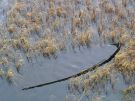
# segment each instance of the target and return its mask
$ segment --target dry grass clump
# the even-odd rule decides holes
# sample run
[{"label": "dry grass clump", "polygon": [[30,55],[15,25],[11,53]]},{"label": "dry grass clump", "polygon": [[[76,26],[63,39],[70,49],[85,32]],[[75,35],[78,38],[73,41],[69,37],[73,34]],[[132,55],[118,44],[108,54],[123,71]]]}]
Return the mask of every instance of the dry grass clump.
[{"label": "dry grass clump", "polygon": [[79,27],[81,24],[82,23],[80,17],[76,17],[74,18],[73,18],[72,22],[73,26],[77,27],[75,26]]},{"label": "dry grass clump", "polygon": [[19,59],[16,64],[16,68],[17,72],[20,72],[20,70],[23,64],[23,60],[21,59]]},{"label": "dry grass clump", "polygon": [[90,42],[91,34],[90,32],[86,32],[82,33],[78,38],[78,41],[81,46],[89,46]]},{"label": "dry grass clump", "polygon": [[65,42],[61,41],[63,42],[58,43],[58,45],[57,45],[59,50],[61,51],[66,50],[66,47]]},{"label": "dry grass clump", "polygon": [[9,83],[12,83],[12,78],[14,77],[14,73],[12,69],[9,69],[6,74],[6,78]]},{"label": "dry grass clump", "polygon": [[85,2],[87,10],[90,10],[91,9],[91,5],[92,1],[90,0],[85,0]]},{"label": "dry grass clump", "polygon": [[45,57],[55,56],[58,50],[58,46],[57,42],[55,38],[47,37],[49,38],[43,38],[39,41],[37,42],[33,45],[32,45],[31,49],[34,51],[38,51],[43,54],[44,58]]},{"label": "dry grass clump", "polygon": [[134,39],[130,39],[130,40],[127,45],[128,45],[127,48],[122,51],[115,56],[115,62],[118,67],[119,68],[124,70],[125,68],[125,71],[129,72],[126,70],[129,69],[130,70],[131,68],[131,72],[133,68],[134,70],[134,65],[133,67],[134,63],[135,60],[134,59],[135,54],[133,53],[135,52],[134,48],[135,42],[134,44]]},{"label": "dry grass clump", "polygon": [[119,38],[119,42],[124,45],[128,42],[130,37],[128,36],[130,35],[125,34],[123,35]]},{"label": "dry grass clump", "polygon": [[23,37],[21,37],[20,40],[19,40],[21,45],[20,46],[26,51],[28,51],[30,46],[30,44],[27,38]]},{"label": "dry grass clump", "polygon": [[110,1],[106,0],[105,0],[100,3],[102,8],[104,9],[106,13],[113,13],[114,11],[114,6]]},{"label": "dry grass clump", "polygon": [[70,79],[70,82],[68,86],[68,90],[73,93],[78,93],[79,91],[79,93],[83,92],[81,86],[83,79],[84,78],[79,77],[75,77],[77,78]]},{"label": "dry grass clump", "polygon": [[19,49],[20,48],[19,43],[19,41],[17,40],[12,40],[12,45],[14,49]]},{"label": "dry grass clump", "polygon": [[131,85],[130,85],[122,90],[123,97],[122,100],[125,101],[133,101],[134,99],[135,89],[135,85],[133,84]]},{"label": "dry grass clump", "polygon": [[124,8],[121,6],[117,5],[115,8],[115,13],[119,19],[124,18],[125,18],[127,13],[126,12],[125,8]]},{"label": "dry grass clump", "polygon": [[56,49],[57,51],[56,46],[52,45],[53,46],[49,46],[43,49],[43,56],[47,56],[50,57],[51,55],[55,55],[56,53]]},{"label": "dry grass clump", "polygon": [[107,3],[105,6],[105,11],[109,13],[112,13],[114,10],[114,8],[112,4],[111,3]]},{"label": "dry grass clump", "polygon": [[15,4],[14,8],[18,11],[22,9],[21,8],[25,7],[25,3],[23,2],[19,2],[15,3]]},{"label": "dry grass clump", "polygon": [[16,26],[17,25],[13,24],[9,26],[8,31],[8,32],[13,33],[14,33],[18,30],[16,30]]},{"label": "dry grass clump", "polygon": [[96,13],[95,8],[93,8],[91,16],[91,20],[95,22],[96,20]]},{"label": "dry grass clump", "polygon": [[60,7],[56,9],[57,16],[60,17],[63,15],[64,16],[66,16],[67,15],[63,8],[61,7]]},{"label": "dry grass clump", "polygon": [[55,8],[49,8],[48,11],[48,15],[51,16],[55,15]]},{"label": "dry grass clump", "polygon": [[3,69],[0,69],[0,77],[3,78],[4,74],[5,73]]},{"label": "dry grass clump", "polygon": [[128,94],[135,93],[135,85],[134,84],[124,89],[123,92],[124,94]]},{"label": "dry grass clump", "polygon": [[103,34],[101,35],[103,38],[104,42],[113,42],[111,43],[115,42],[118,42],[120,37],[120,36],[116,30],[111,31],[107,30],[101,33]]},{"label": "dry grass clump", "polygon": [[2,57],[0,61],[0,64],[4,65],[3,66],[9,63],[8,62],[8,61],[6,57]]},{"label": "dry grass clump", "polygon": [[[89,86],[91,90],[93,90],[95,88],[97,88],[95,87],[101,84],[101,86],[104,81],[105,83],[105,80],[109,80],[110,78],[110,69],[108,68],[106,69],[98,70],[93,74],[89,76],[89,80],[85,79],[87,80],[84,80],[84,85],[83,85],[86,91],[88,87],[89,89]],[[88,84],[89,81],[89,85]]]},{"label": "dry grass clump", "polygon": [[84,10],[80,10],[79,14],[79,18],[81,18],[81,19],[85,17],[86,15],[86,14]]},{"label": "dry grass clump", "polygon": [[120,51],[115,57],[114,61],[115,65],[115,69],[120,73],[121,73],[126,83],[133,82],[134,82],[134,78],[135,64],[135,51],[134,44],[135,46],[134,39],[135,38],[131,38],[123,50]]},{"label": "dry grass clump", "polygon": [[28,52],[29,48],[30,50],[30,45],[29,40],[25,37],[20,37],[19,39],[15,39],[11,41],[12,43],[12,47],[15,49],[22,50],[22,48],[24,52]]},{"label": "dry grass clump", "polygon": [[91,73],[87,73],[87,74],[81,77],[74,78],[70,80],[69,89],[70,91],[71,89],[71,92],[79,91],[80,93],[84,91],[87,91],[85,92],[89,91],[94,92],[94,91],[98,92],[99,91],[100,93],[99,89],[101,90],[102,87],[102,90],[105,90],[105,86],[107,86],[108,82],[110,85],[110,81],[112,84],[112,86],[114,85],[113,82],[112,83],[111,80],[112,76],[111,74],[112,72],[112,67],[113,67],[112,65],[108,65],[108,67],[104,66],[107,68],[100,68],[95,71]]},{"label": "dry grass clump", "polygon": [[133,37],[129,40],[128,45],[128,46],[130,49],[134,49],[135,45],[135,38]]},{"label": "dry grass clump", "polygon": [[73,45],[74,47],[79,46],[80,47],[81,46],[85,46],[89,47],[90,45],[91,40],[92,36],[92,32],[88,30],[88,31],[83,32],[79,34],[74,35],[73,38]]}]

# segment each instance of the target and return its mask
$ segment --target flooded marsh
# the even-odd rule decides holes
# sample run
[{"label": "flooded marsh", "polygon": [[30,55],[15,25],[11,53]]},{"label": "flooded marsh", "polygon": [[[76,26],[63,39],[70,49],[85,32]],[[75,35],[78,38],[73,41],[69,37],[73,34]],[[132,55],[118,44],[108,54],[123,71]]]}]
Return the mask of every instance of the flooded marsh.
[{"label": "flooded marsh", "polygon": [[[135,0],[0,0],[0,99],[3,101],[38,101],[36,100],[43,101],[134,101],[135,97],[134,95],[135,89],[134,85],[135,83],[135,16]],[[25,88],[34,86],[38,86],[45,83],[49,83],[45,86],[33,87],[33,89],[21,90]],[[50,83],[55,81],[57,83]],[[94,69],[91,68],[95,65]]]}]

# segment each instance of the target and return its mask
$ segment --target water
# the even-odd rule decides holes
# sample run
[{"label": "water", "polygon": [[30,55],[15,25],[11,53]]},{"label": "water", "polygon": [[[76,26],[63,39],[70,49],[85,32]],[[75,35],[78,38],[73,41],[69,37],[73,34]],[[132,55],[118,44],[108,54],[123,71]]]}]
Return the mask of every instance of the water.
[{"label": "water", "polygon": [[1,24],[3,20],[4,22],[5,16],[5,14],[4,13],[7,8],[8,4],[8,1],[6,0],[0,0],[0,22]]},{"label": "water", "polygon": [[[0,97],[2,100],[3,101],[38,101],[36,100],[43,101],[52,101],[50,100],[54,98],[54,101],[63,101],[67,94],[68,96],[68,81],[66,81],[59,83],[46,86],[39,88],[37,88],[30,90],[25,91],[21,90],[23,87],[27,87],[29,86],[47,82],[60,79],[65,77],[70,76],[83,70],[109,57],[116,49],[116,47],[109,45],[105,45],[101,47],[97,45],[98,46],[92,46],[91,48],[87,49],[87,48],[82,50],[84,51],[79,51],[75,53],[74,52],[66,53],[59,55],[57,59],[51,59],[37,58],[37,62],[36,60],[33,60],[33,63],[25,63],[25,64],[21,71],[22,76],[20,75],[15,78],[15,84],[11,85],[9,85],[6,81],[2,80],[0,80]],[[70,99],[74,100],[75,98],[72,94],[72,98],[70,94]]]},{"label": "water", "polygon": [[[14,81],[15,82],[11,85],[7,83],[7,81],[0,79],[0,100],[5,101],[64,101],[67,97],[68,101],[79,101],[77,100],[79,97],[71,94],[68,90],[68,81],[66,81],[42,87],[24,91],[22,89],[25,87],[27,87],[43,83],[49,82],[67,77],[77,73],[94,65],[103,60],[108,58],[116,49],[116,47],[109,45],[105,44],[101,46],[99,45],[98,45],[100,41],[99,37],[96,33],[95,38],[93,42],[94,44],[89,48],[81,48],[81,50],[77,49],[76,48],[76,52],[72,51],[70,51],[59,53],[57,58],[56,59],[52,58],[48,59],[49,58],[44,58],[41,56],[35,57],[32,61],[32,63],[28,63],[28,61],[26,60],[20,71],[20,74],[15,74]],[[116,90],[115,91],[111,91],[108,95],[103,94],[102,97],[103,97],[103,101],[120,101],[121,99],[121,95],[120,90],[126,87],[127,86],[123,84],[119,78],[116,86]],[[4,21],[6,17],[7,16],[3,15],[4,10],[8,9],[7,5],[9,1],[7,0],[0,0],[0,23],[4,22]],[[82,101],[91,101],[86,98],[87,97],[82,97]],[[94,5],[98,4],[99,0],[96,0],[94,4]],[[93,28],[95,29],[96,25],[92,24]],[[132,9],[132,6],[131,8],[128,9]],[[94,32],[97,33],[97,32],[98,31]],[[69,95],[69,100],[68,98]]]}]

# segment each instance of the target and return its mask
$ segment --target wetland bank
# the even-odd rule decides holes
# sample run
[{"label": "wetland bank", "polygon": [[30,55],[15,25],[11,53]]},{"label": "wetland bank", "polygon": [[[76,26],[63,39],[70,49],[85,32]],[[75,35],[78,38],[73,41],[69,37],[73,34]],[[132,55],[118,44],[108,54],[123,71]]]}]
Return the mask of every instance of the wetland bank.
[{"label": "wetland bank", "polygon": [[[135,63],[135,0],[0,0],[0,78],[0,99],[3,101],[37,101],[35,100],[44,101],[115,101],[134,101],[135,77],[134,79]],[[76,76],[65,81],[50,85],[44,86],[38,88],[22,91],[23,88],[63,79],[69,77],[89,68],[109,58],[118,49],[113,44],[118,43],[121,45],[120,49],[111,60],[106,62],[103,66],[98,66],[93,70],[81,75]]]}]

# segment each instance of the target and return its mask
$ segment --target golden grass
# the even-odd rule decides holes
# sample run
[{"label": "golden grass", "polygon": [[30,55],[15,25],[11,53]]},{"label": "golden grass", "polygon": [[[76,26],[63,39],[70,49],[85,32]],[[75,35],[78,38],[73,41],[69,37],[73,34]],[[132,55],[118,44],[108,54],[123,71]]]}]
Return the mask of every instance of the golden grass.
[{"label": "golden grass", "polygon": [[21,59],[19,60],[18,60],[16,64],[16,68],[17,72],[20,72],[20,70],[23,64],[23,60]]},{"label": "golden grass", "polygon": [[115,12],[119,19],[124,18],[126,16],[126,12],[124,8],[120,6],[117,5],[116,9],[115,7]]},{"label": "golden grass", "polygon": [[91,16],[91,20],[94,21],[96,21],[96,13],[95,8],[93,8]]},{"label": "golden grass", "polygon": [[30,44],[27,38],[23,37],[21,37],[19,41],[20,41],[20,47],[21,47],[26,51],[28,51],[30,46]]},{"label": "golden grass", "polygon": [[9,69],[6,74],[6,79],[10,82],[12,82],[12,78],[14,77],[14,73],[12,69]]},{"label": "golden grass", "polygon": [[49,46],[43,49],[43,56],[47,56],[50,57],[51,55],[55,55],[56,54],[56,50],[57,50],[55,46]]},{"label": "golden grass", "polygon": [[[111,75],[110,75],[112,71],[112,67],[114,66],[110,65],[109,65],[105,68],[100,68],[95,71],[91,73],[87,73],[87,74],[81,77],[74,78],[70,80],[69,86],[70,90],[80,91],[83,90],[81,91],[86,91],[86,92],[90,90],[91,91],[95,90],[96,89],[98,93],[98,86],[100,85],[104,85],[105,83],[103,82],[107,82],[111,80]],[[101,88],[104,89],[104,88],[105,87]]]},{"label": "golden grass", "polygon": [[122,90],[124,94],[130,94],[134,92],[135,92],[135,85],[134,84],[128,87],[123,90]]},{"label": "golden grass", "polygon": [[52,8],[48,9],[48,15],[51,16],[55,15],[55,8]]},{"label": "golden grass", "polygon": [[120,43],[124,45],[127,41],[128,43],[129,37],[126,33],[125,35],[122,35],[119,39]]},{"label": "golden grass", "polygon": [[0,70],[0,77],[3,78],[5,72],[1,69]]},{"label": "golden grass", "polygon": [[79,14],[79,18],[81,18],[81,19],[86,16],[85,11],[81,10],[80,10]]},{"label": "golden grass", "polygon": [[81,46],[85,46],[89,47],[90,45],[91,40],[92,36],[92,32],[88,30],[88,31],[83,32],[77,35],[77,34],[72,38],[74,38],[73,41],[73,45],[74,47],[79,46],[80,47]]},{"label": "golden grass", "polygon": [[89,46],[90,40],[90,36],[91,38],[90,34],[91,36],[90,32],[85,32],[83,33],[79,36],[78,41],[81,46]]},{"label": "golden grass", "polygon": [[21,2],[18,2],[16,3],[14,8],[17,10],[20,10],[21,8],[25,7],[25,3]]},{"label": "golden grass", "polygon": [[[60,0],[56,1],[52,0],[43,1],[45,0],[40,0],[40,3],[35,1],[31,1],[28,3],[26,3],[26,0],[20,0],[22,1],[17,0],[11,7],[11,9],[7,13],[7,18],[5,22],[6,25],[2,25],[2,31],[0,28],[0,63],[2,66],[0,72],[0,76],[5,75],[8,80],[9,80],[14,76],[14,72],[8,67],[9,71],[5,71],[3,68],[13,63],[18,73],[23,65],[23,58],[20,58],[22,56],[26,56],[27,59],[31,61],[34,56],[41,54],[46,57],[51,57],[56,56],[58,52],[62,51],[71,46],[75,48],[79,47],[88,47],[91,45],[94,35],[89,26],[95,27],[94,32],[97,32],[101,35],[100,38],[106,41],[111,42],[119,42],[123,45],[122,49],[115,57],[112,65],[113,69],[120,73],[126,75],[129,79],[133,73],[135,69],[134,64],[135,66],[135,53],[134,55],[135,49],[135,42],[133,33],[135,29],[134,16],[134,12],[132,9],[128,9],[127,6],[130,1],[128,0],[122,0],[122,4],[120,6],[118,3],[114,4],[108,0],[102,0],[95,6],[92,0],[84,0],[85,6],[83,4],[82,8],[76,9],[80,3],[78,0],[73,1],[71,0],[64,1]],[[79,77],[74,79],[72,82],[73,85],[72,88],[86,90],[91,89],[96,89],[97,85],[103,84],[110,79],[111,68],[107,66],[107,67],[99,69],[93,73],[87,74],[88,79]],[[19,57],[16,52],[20,51],[21,56]]]},{"label": "golden grass", "polygon": [[13,24],[9,26],[8,31],[8,32],[13,33],[14,33],[18,30],[16,30],[16,25]]},{"label": "golden grass", "polygon": [[8,64],[8,59],[6,57],[2,57],[1,62],[0,60],[0,64],[4,65]]},{"label": "golden grass", "polygon": [[110,13],[112,13],[114,10],[114,8],[112,4],[110,3],[106,3],[105,8],[105,12]]},{"label": "golden grass", "polygon": [[57,16],[59,17],[63,16],[61,15],[65,13],[66,15],[66,12],[62,9],[64,8],[60,7],[56,9]]},{"label": "golden grass", "polygon": [[117,70],[118,68],[120,72],[125,73],[128,75],[129,74],[133,72],[134,72],[135,68],[134,66],[135,64],[135,58],[134,60],[135,54],[134,55],[135,50],[133,48],[135,44],[133,40],[135,39],[130,39],[130,41],[128,43],[128,47],[124,50],[120,52],[120,53],[115,56],[115,65],[117,66]]},{"label": "golden grass", "polygon": [[79,17],[75,17],[74,19],[73,17],[73,23],[72,21],[73,25],[74,26],[79,26],[81,23],[81,19]]}]

